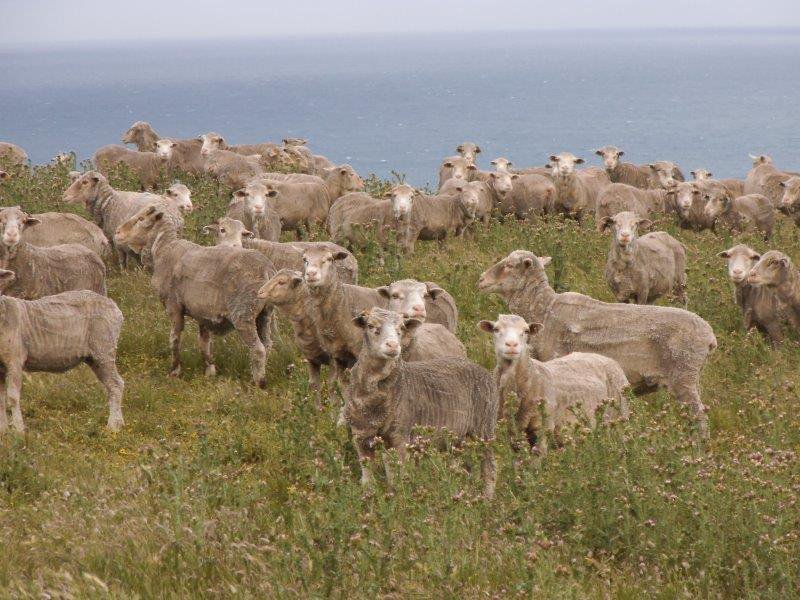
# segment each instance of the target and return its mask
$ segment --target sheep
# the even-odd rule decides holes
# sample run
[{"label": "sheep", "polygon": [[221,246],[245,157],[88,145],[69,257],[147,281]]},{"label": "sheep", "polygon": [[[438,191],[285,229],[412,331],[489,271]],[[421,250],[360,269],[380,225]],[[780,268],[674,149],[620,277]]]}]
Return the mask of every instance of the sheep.
[{"label": "sheep", "polygon": [[545,456],[549,446],[548,435],[560,442],[562,429],[581,421],[593,429],[597,424],[597,413],[605,403],[610,403],[609,409],[603,412],[604,425],[616,418],[628,419],[629,409],[625,391],[630,385],[619,363],[612,359],[598,354],[575,352],[543,363],[529,357],[529,338],[542,328],[540,323],[528,323],[520,316],[500,314],[496,321],[483,320],[478,323],[479,330],[492,334],[496,359],[494,375],[499,391],[498,420],[504,416],[504,395],[513,391],[520,401],[514,420],[517,435],[524,434],[532,449],[537,448],[540,456]]},{"label": "sheep", "polygon": [[[744,181],[736,179],[720,179],[719,182],[729,190],[733,198],[744,195]],[[713,173],[705,169],[695,169],[690,173],[695,181],[713,180]]]},{"label": "sheep", "polygon": [[171,376],[176,377],[181,374],[180,341],[186,315],[198,323],[198,339],[204,362],[206,376],[214,376],[216,372],[211,349],[211,334],[223,335],[232,329],[236,330],[241,340],[249,348],[251,375],[254,383],[262,388],[266,387],[265,364],[272,342],[269,334],[273,308],[258,296],[258,288],[276,272],[271,262],[261,254],[250,250],[226,247],[205,247],[178,237],[177,228],[162,206],[146,206],[119,227],[115,235],[115,242],[141,252],[149,246],[153,262],[152,283],[171,321],[170,341],[172,354]]},{"label": "sheep", "polygon": [[658,161],[648,165],[651,171],[651,182],[650,187],[668,189],[680,182],[684,182],[685,179],[680,169],[675,163],[668,161]]},{"label": "sheep", "polygon": [[14,144],[0,141],[0,166],[17,167],[27,166],[29,160],[28,156],[24,149]]},{"label": "sheep", "polygon": [[22,240],[34,246],[47,247],[65,244],[79,244],[94,252],[103,259],[110,253],[110,243],[101,229],[95,224],[77,215],[70,213],[48,212],[30,215],[40,222],[33,227],[27,227],[23,229]]},{"label": "sheep", "polygon": [[627,211],[633,212],[643,218],[650,218],[656,213],[664,212],[666,207],[667,190],[661,189],[643,189],[623,183],[611,183],[600,192],[595,209],[595,221],[598,231],[602,231],[603,221],[606,217],[610,217],[620,212]]},{"label": "sheep", "polygon": [[387,240],[387,231],[391,230],[395,232],[398,245],[407,254],[412,254],[421,225],[413,209],[417,194],[415,189],[405,184],[400,184],[387,191],[382,199],[376,199],[363,192],[355,192],[347,194],[333,203],[328,214],[327,229],[333,241],[351,248],[364,247],[369,241],[363,230],[373,228],[378,243],[385,244]]},{"label": "sheep", "polygon": [[320,155],[313,155],[312,160],[312,173],[320,173],[330,168],[335,167],[334,163],[330,161],[327,157]]},{"label": "sheep", "polygon": [[[70,185],[63,195],[63,200],[69,204],[81,202],[109,240],[113,240],[117,228],[144,206],[167,203],[164,197],[147,193],[114,190],[104,175],[96,171],[87,171]],[[121,268],[126,268],[133,254],[130,249],[113,242]],[[179,215],[170,209],[170,216],[178,228],[184,223]]]},{"label": "sheep", "polygon": [[450,194],[460,195],[464,201],[469,206],[474,206],[475,212],[475,221],[480,220],[486,228],[488,227],[491,217],[493,205],[493,195],[492,190],[487,183],[480,181],[475,181],[465,182],[460,179],[449,179],[444,185],[440,191],[441,195]]},{"label": "sheep", "polygon": [[331,203],[325,184],[310,182],[275,182],[266,183],[268,201],[275,209],[280,218],[282,230],[295,230],[298,240],[302,237],[303,231],[310,232],[313,225],[325,223]]},{"label": "sheep", "polygon": [[800,177],[793,176],[780,183],[780,185],[783,189],[783,195],[781,199],[781,210],[785,211],[794,221],[796,225],[800,226]]},{"label": "sheep", "polygon": [[748,284],[764,287],[773,292],[777,298],[785,307],[786,316],[794,330],[800,332],[800,275],[789,257],[782,252],[771,250],[762,255],[758,261],[751,269],[746,278]]},{"label": "sheep", "polygon": [[213,149],[206,151],[205,142],[201,154],[205,157],[204,172],[216,179],[223,184],[235,189],[243,187],[256,176],[264,172],[261,156],[256,154],[247,156],[228,150],[218,149]]},{"label": "sheep", "polygon": [[540,258],[528,251],[516,250],[479,276],[478,289],[485,293],[496,293],[505,299],[511,312],[519,315],[529,322],[541,322],[543,327],[534,344],[534,357],[546,361],[576,351],[601,354],[617,361],[636,392],[649,391],[664,386],[682,403],[690,406],[702,437],[708,436],[707,416],[699,394],[699,377],[708,357],[717,345],[713,331],[706,321],[691,312],[671,307],[605,303],[578,293],[556,293],[549,284],[544,268],[550,261],[549,257]]},{"label": "sheep", "polygon": [[96,150],[91,159],[92,164],[99,170],[101,169],[108,170],[118,163],[120,158],[132,151],[124,146],[112,144],[103,146],[97,150]]},{"label": "sheep", "polygon": [[165,190],[164,195],[175,207],[179,211],[182,213],[189,213],[193,212],[194,208],[191,198],[191,190],[185,185],[179,182],[174,182]]},{"label": "sheep", "polygon": [[783,188],[781,184],[797,174],[792,172],[784,171],[777,169],[774,165],[771,157],[764,155],[749,155],[753,162],[753,168],[748,172],[744,186],[744,194],[751,194],[756,193],[761,194],[767,197],[776,209],[780,209],[783,196]]},{"label": "sheep", "polygon": [[453,178],[467,180],[469,179],[469,167],[474,163],[461,156],[452,156],[444,159],[439,170],[439,182],[438,187],[441,188],[444,183],[449,179]]},{"label": "sheep", "polygon": [[225,217],[243,222],[245,228],[256,238],[271,241],[279,241],[282,226],[281,220],[275,207],[268,199],[270,190],[263,184],[256,181],[249,181],[245,187],[234,192],[232,199],[228,206]]},{"label": "sheep", "polygon": [[556,206],[558,210],[580,220],[585,212],[594,213],[598,195],[604,187],[611,183],[610,179],[601,169],[593,168],[588,168],[581,171],[576,171],[576,165],[583,164],[584,160],[569,153],[564,153],[549,156],[553,180],[556,190]]},{"label": "sheep", "polygon": [[732,231],[739,232],[756,230],[761,232],[767,241],[771,236],[774,225],[774,210],[772,205],[766,197],[760,194],[751,194],[732,198],[728,195],[707,195],[705,196],[704,217],[708,228],[714,229],[718,222],[725,222]]},{"label": "sheep", "polygon": [[25,431],[20,402],[23,372],[40,372],[63,373],[83,362],[87,364],[106,389],[109,405],[107,427],[111,432],[123,428],[122,401],[124,382],[116,369],[116,355],[119,336],[123,325],[123,314],[111,299],[89,291],[70,291],[32,301],[8,297],[4,292],[14,281],[15,275],[12,271],[0,270],[0,356],[0,435],[8,430],[6,400],[10,402],[13,429],[21,433]]},{"label": "sheep", "polygon": [[179,171],[194,175],[204,174],[205,158],[201,153],[202,145],[202,140],[198,138],[181,140],[169,138],[164,138],[156,141],[156,146],[155,153],[165,162],[167,171],[172,172]]},{"label": "sheep", "polygon": [[651,170],[649,165],[635,165],[631,163],[622,162],[618,159],[626,153],[612,144],[595,150],[595,154],[603,158],[605,172],[612,183],[619,183],[626,184],[641,189],[647,189],[652,187]]},{"label": "sheep", "polygon": [[739,244],[721,252],[717,255],[726,260],[729,276],[734,285],[736,303],[742,311],[745,332],[755,327],[767,336],[772,347],[776,349],[783,339],[781,324],[785,316],[784,308],[772,289],[768,287],[750,284],[747,280],[749,272],[762,256],[745,245]]},{"label": "sheep", "polygon": [[557,194],[556,187],[550,179],[541,175],[532,174],[522,175],[499,171],[490,174],[489,184],[496,200],[499,212],[504,215],[514,215],[517,219],[529,219],[532,213],[545,214],[553,213]]},{"label": "sheep", "polygon": [[612,217],[605,217],[602,223],[602,231],[611,229],[612,239],[605,269],[605,278],[615,297],[618,302],[628,302],[633,301],[639,304],[650,304],[664,295],[673,294],[676,300],[686,305],[686,255],[684,246],[667,233],[662,231],[652,232],[639,237],[637,231],[639,227],[646,228],[652,225],[652,221],[640,217],[634,212],[625,211],[618,213]]},{"label": "sheep", "polygon": [[418,239],[425,240],[444,240],[451,234],[457,237],[462,236],[465,229],[475,220],[477,212],[477,206],[472,202],[472,198],[460,195],[442,195],[430,196],[416,193],[412,206],[413,219],[420,225]]},{"label": "sheep", "polygon": [[682,228],[699,230],[708,228],[709,224],[705,216],[705,205],[708,197],[722,197],[729,196],[730,192],[719,182],[715,180],[697,180],[690,182],[681,182],[671,187],[666,190],[666,202],[674,209],[678,225]]},{"label": "sheep", "polygon": [[106,294],[105,278],[106,270],[102,259],[94,252],[79,244],[66,244],[44,248],[32,245],[21,239],[24,229],[38,225],[39,220],[27,214],[18,207],[0,209],[0,268],[15,271],[16,279],[4,290],[7,295],[27,300],[32,300],[67,291],[82,290],[90,290],[102,295]]},{"label": "sheep", "polygon": [[[463,358],[451,358],[420,362],[406,362],[401,357],[401,339],[404,331],[421,326],[417,320],[404,318],[396,313],[379,309],[373,309],[356,316],[352,322],[361,334],[361,348],[351,374],[351,382],[347,389],[344,416],[353,433],[353,440],[361,466],[361,483],[370,486],[372,478],[370,463],[374,459],[376,442],[380,438],[387,449],[395,449],[401,462],[405,460],[414,427],[421,426],[449,431],[459,441],[469,437],[477,439],[485,445],[482,463],[483,495],[488,499],[493,497],[496,481],[496,466],[491,446],[495,434],[498,405],[498,391],[490,373],[483,368]],[[393,483],[392,469],[386,469],[389,485]]]},{"label": "sheep", "polygon": [[491,164],[494,165],[497,172],[504,172],[508,173],[513,165],[511,161],[503,157],[497,157],[491,161]]},{"label": "sheep", "polygon": [[378,294],[388,301],[388,309],[425,322],[438,323],[451,332],[456,332],[458,323],[458,310],[454,299],[449,293],[433,282],[421,282],[413,279],[397,280],[388,285],[377,288]]},{"label": "sheep", "polygon": [[72,170],[68,172],[68,177],[70,184],[72,183],[82,176],[81,172],[74,170]]},{"label": "sheep", "polygon": [[122,166],[139,181],[142,190],[154,190],[166,175],[168,179],[169,173],[165,171],[168,163],[154,152],[145,152],[127,150],[123,153],[119,153],[113,160],[108,158],[102,159],[97,159],[95,163],[99,171],[108,177],[112,171]]},{"label": "sheep", "polygon": [[[322,409],[320,372],[322,365],[330,364],[330,356],[323,348],[313,317],[314,307],[309,291],[300,271],[282,268],[259,289],[257,296],[272,305],[292,323],[295,343],[308,366],[309,386],[315,400],[315,405],[318,410]],[[331,392],[334,386],[330,386]]]},{"label": "sheep", "polygon": [[320,175],[314,175],[302,173],[283,173],[267,172],[260,175],[256,178],[265,183],[273,181],[286,182],[320,183],[326,187],[331,204],[347,193],[362,191],[364,187],[364,183],[351,166],[346,164],[319,171]]},{"label": "sheep", "polygon": [[470,163],[474,164],[476,160],[477,154],[481,153],[481,149],[477,144],[470,142],[465,142],[458,145],[456,149],[457,154],[468,161]]},{"label": "sheep", "polygon": [[344,252],[349,256],[336,262],[336,267],[339,272],[339,277],[344,283],[357,284],[358,280],[358,263],[354,256],[342,247],[331,242],[300,242],[284,243],[259,239],[255,239],[252,233],[246,229],[241,221],[226,217],[222,217],[213,223],[202,228],[204,234],[214,234],[216,245],[251,249],[262,253],[272,262],[276,269],[282,269],[301,270],[303,263],[302,253],[309,248],[322,248],[334,252]]},{"label": "sheep", "polygon": [[135,144],[139,152],[155,152],[156,148],[156,143],[161,137],[152,127],[148,122],[141,121],[137,121],[122,135],[122,142],[125,144]]}]

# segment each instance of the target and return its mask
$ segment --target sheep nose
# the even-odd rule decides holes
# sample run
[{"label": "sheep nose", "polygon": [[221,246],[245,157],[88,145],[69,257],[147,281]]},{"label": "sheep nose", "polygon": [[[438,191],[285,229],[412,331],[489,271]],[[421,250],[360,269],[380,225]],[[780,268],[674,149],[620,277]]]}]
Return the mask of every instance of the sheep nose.
[{"label": "sheep nose", "polygon": [[417,304],[412,307],[412,310],[416,313],[421,314],[425,312],[425,306],[423,305]]},{"label": "sheep nose", "polygon": [[743,273],[742,269],[738,269],[738,268],[732,270],[732,274],[735,276],[740,277]]},{"label": "sheep nose", "polygon": [[506,341],[505,343],[506,347],[513,349],[517,348],[519,344],[517,341]]}]

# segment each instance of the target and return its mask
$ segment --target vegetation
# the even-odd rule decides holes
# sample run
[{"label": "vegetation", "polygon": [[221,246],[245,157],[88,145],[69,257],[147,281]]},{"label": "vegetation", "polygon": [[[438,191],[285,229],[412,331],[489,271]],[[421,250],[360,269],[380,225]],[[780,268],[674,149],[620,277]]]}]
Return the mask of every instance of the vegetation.
[{"label": "vegetation", "polygon": [[[23,409],[29,434],[0,438],[0,597],[280,597],[403,598],[430,597],[667,598],[684,597],[787,598],[800,594],[800,470],[797,455],[800,445],[800,353],[796,336],[773,352],[758,332],[744,333],[720,251],[736,243],[730,236],[678,231],[666,217],[657,223],[687,246],[689,309],[710,321],[720,344],[703,375],[702,398],[710,407],[711,439],[703,445],[692,441],[690,420],[666,392],[632,399],[632,421],[609,429],[575,432],[574,439],[538,465],[524,452],[512,452],[504,426],[496,443],[500,470],[495,501],[481,502],[479,477],[464,470],[473,448],[438,453],[421,443],[393,491],[381,476],[372,494],[360,488],[356,456],[347,432],[334,424],[338,406],[318,413],[308,395],[306,372],[284,322],[268,362],[268,390],[251,386],[246,350],[233,335],[214,341],[220,376],[206,379],[191,324],[184,335],[184,372],[180,379],[169,378],[168,322],[144,271],[122,273],[110,266],[109,292],[126,315],[118,359],[126,385],[123,408],[127,425],[119,435],[105,432],[106,397],[89,370],[83,367],[64,375],[31,375],[23,383]],[[555,258],[548,271],[555,286],[612,301],[602,274],[609,240],[589,225],[553,219],[526,223],[497,223],[443,244],[419,242],[413,258],[381,257],[376,247],[359,256],[362,284],[377,285],[408,276],[437,282],[453,294],[460,308],[459,334],[474,361],[493,367],[490,337],[476,331],[475,322],[507,311],[499,299],[477,293],[475,282],[483,270],[513,249],[523,248]],[[47,210],[83,211],[59,201],[68,182],[65,168],[49,167],[18,174],[0,187],[0,205],[19,204],[32,213]],[[201,241],[200,227],[223,213],[230,192],[207,180],[190,180],[196,210],[187,220],[187,236]],[[783,218],[770,245],[800,259],[796,228]],[[763,251],[763,241],[745,235],[741,241]],[[386,184],[372,178],[372,190]]]}]

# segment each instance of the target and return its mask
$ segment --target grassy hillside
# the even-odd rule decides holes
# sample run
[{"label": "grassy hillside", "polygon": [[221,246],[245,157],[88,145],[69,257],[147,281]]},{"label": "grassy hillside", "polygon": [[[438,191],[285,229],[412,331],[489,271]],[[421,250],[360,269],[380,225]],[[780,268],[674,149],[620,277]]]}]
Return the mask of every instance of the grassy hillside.
[{"label": "grassy hillside", "polygon": [[[684,597],[787,598],[800,594],[800,469],[796,455],[800,447],[800,353],[796,337],[773,352],[758,333],[744,334],[723,261],[715,254],[736,242],[729,236],[679,231],[666,218],[656,224],[679,238],[688,248],[689,309],[710,321],[720,343],[701,379],[703,400],[710,406],[711,440],[700,447],[691,441],[689,421],[670,396],[662,392],[632,400],[632,421],[610,429],[576,433],[573,442],[550,454],[540,467],[510,450],[504,426],[496,444],[500,469],[496,499],[488,505],[480,500],[480,478],[464,470],[477,453],[471,448],[447,454],[418,447],[395,490],[388,493],[382,475],[373,494],[365,494],[358,482],[358,463],[346,430],[334,427],[335,407],[318,414],[308,396],[306,373],[284,322],[268,363],[269,388],[263,392],[250,385],[247,351],[233,335],[214,341],[219,377],[205,379],[193,324],[184,332],[184,375],[169,379],[168,322],[144,272],[109,271],[109,293],[126,315],[118,362],[126,384],[124,401],[125,429],[117,435],[103,431],[108,409],[102,389],[86,366],[65,375],[32,375],[23,382],[23,411],[29,431],[24,438],[9,435],[0,441],[0,596],[151,597],[430,597],[667,598]],[[455,296],[460,310],[459,334],[473,359],[491,369],[493,360],[489,337],[477,331],[475,322],[507,311],[499,299],[477,293],[475,282],[482,270],[515,248],[555,257],[547,272],[555,287],[611,301],[602,273],[609,240],[589,227],[552,219],[523,224],[499,223],[445,244],[419,242],[413,258],[380,257],[374,250],[359,256],[362,284],[379,285],[404,276],[436,281]],[[67,183],[66,170],[50,166],[0,186],[0,205],[19,204],[31,212],[51,210],[83,211],[59,202]],[[197,211],[188,218],[187,235],[199,241],[201,226],[224,212],[229,193],[210,181],[189,181]],[[800,245],[794,225],[782,219],[770,246],[782,249],[800,263]],[[745,236],[739,240],[765,250],[762,240]]]}]

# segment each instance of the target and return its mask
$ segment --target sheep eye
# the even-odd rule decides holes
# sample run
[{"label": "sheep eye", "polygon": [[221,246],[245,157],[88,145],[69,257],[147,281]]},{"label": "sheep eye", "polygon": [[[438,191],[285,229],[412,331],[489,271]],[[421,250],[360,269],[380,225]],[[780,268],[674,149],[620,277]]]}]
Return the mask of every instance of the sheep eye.
[{"label": "sheep eye", "polygon": [[226,231],[223,227],[221,230],[220,228],[220,233],[226,233]]},{"label": "sheep eye", "polygon": [[393,293],[395,294],[392,294],[392,298],[395,299],[399,299],[399,295],[397,293]]}]

